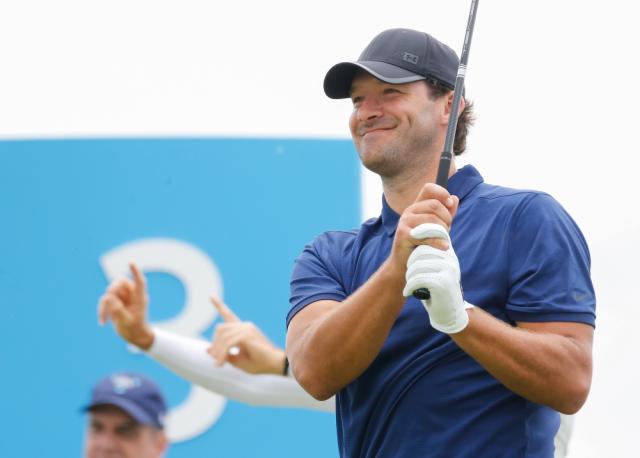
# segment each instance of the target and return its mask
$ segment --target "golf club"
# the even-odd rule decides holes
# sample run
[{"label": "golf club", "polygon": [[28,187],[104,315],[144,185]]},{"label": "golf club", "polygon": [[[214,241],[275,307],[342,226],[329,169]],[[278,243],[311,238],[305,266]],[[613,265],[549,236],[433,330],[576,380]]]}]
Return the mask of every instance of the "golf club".
[{"label": "golf club", "polygon": [[[478,0],[472,0],[470,10],[463,46],[454,88],[453,102],[445,139],[445,145],[440,160],[437,174],[436,183],[445,188],[447,187],[449,171],[453,153],[453,147],[457,125],[460,100],[464,89],[464,82],[476,15]],[[422,300],[430,300],[430,291],[425,288],[419,288],[412,293],[415,298]]]}]

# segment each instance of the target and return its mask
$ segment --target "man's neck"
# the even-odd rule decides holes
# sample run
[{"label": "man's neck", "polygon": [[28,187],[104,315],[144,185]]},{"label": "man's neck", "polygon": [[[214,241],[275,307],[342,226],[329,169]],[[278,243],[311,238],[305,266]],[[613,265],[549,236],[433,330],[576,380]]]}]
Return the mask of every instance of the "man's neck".
[{"label": "man's neck", "polygon": [[[402,214],[407,207],[414,203],[419,192],[426,183],[431,183],[436,182],[438,162],[425,168],[408,170],[400,176],[389,178],[382,177],[383,190],[386,202],[396,213]],[[457,170],[455,163],[455,158],[452,158],[451,164],[449,172],[449,177],[453,175]]]}]

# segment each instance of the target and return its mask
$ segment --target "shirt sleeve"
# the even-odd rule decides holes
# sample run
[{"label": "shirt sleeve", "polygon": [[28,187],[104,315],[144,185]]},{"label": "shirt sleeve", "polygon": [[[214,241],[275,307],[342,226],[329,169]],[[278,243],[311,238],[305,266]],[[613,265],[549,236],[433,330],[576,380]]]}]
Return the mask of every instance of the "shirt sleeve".
[{"label": "shirt sleeve", "polygon": [[509,247],[509,279],[510,289],[506,308],[509,315],[514,321],[535,322],[561,321],[566,322],[580,322],[595,326],[595,295],[590,275],[590,256],[587,244],[577,225],[563,208],[549,195],[536,193],[522,203],[516,211],[510,232]]},{"label": "shirt sleeve", "polygon": [[[347,254],[350,241],[350,233],[325,233],[315,239],[311,244],[307,245],[295,262],[290,283],[290,300],[291,308],[287,316],[286,323],[287,327],[294,316],[302,309],[311,303],[321,300],[327,300],[342,301],[349,295],[347,289],[343,283],[344,276],[341,272],[346,268],[343,264],[349,258]],[[340,258],[339,262],[333,261],[336,257]]]},{"label": "shirt sleeve", "polygon": [[297,407],[329,412],[335,412],[335,403],[334,398],[324,401],[318,401],[312,397],[291,377],[272,375],[250,374],[228,364],[217,367],[206,352],[209,343],[203,340],[186,337],[156,328],[154,328],[154,342],[146,354],[173,372],[189,381],[230,399],[255,406],[280,407]]}]

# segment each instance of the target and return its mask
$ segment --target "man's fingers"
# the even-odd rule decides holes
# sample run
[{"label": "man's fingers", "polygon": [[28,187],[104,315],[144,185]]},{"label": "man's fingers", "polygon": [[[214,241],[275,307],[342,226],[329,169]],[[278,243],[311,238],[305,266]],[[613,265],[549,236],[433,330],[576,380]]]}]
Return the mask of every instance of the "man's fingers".
[{"label": "man's fingers", "polygon": [[441,250],[447,250],[450,245],[450,236],[444,227],[438,224],[428,223],[424,223],[415,227],[410,231],[410,235],[421,245],[428,245]]},{"label": "man's fingers", "polygon": [[433,238],[449,240],[449,235],[445,228],[438,224],[429,223],[425,223],[417,226],[413,228],[410,232],[411,236],[416,239],[422,239]]},{"label": "man's fingers", "polygon": [[226,351],[222,351],[214,345],[212,345],[208,347],[207,352],[214,360],[216,365],[218,366],[222,366],[227,360],[228,354]]},{"label": "man's fingers", "polygon": [[218,353],[213,345],[210,345],[206,350],[207,354],[213,359],[216,365],[220,365],[218,362]]},{"label": "man's fingers", "polygon": [[235,357],[230,350],[233,347],[238,347],[245,343],[246,334],[242,326],[237,326],[226,324],[217,325],[216,336],[213,343],[216,350],[220,353],[228,353]]},{"label": "man's fingers", "polygon": [[454,204],[448,191],[444,188],[434,183],[426,183],[421,190],[416,198],[415,202],[431,199],[436,199],[443,203],[445,206],[449,207]]},{"label": "man's fingers", "polygon": [[459,201],[458,197],[450,194],[446,189],[433,183],[427,183],[421,190],[416,199],[414,204],[424,201],[433,200],[439,201],[447,210],[451,217],[455,216],[458,207]]},{"label": "man's fingers", "polygon": [[215,331],[209,353],[215,359],[217,364],[221,365],[232,360],[240,355],[241,349],[244,345],[246,341],[246,333],[242,322],[235,322],[233,323],[222,323],[217,325]]},{"label": "man's fingers", "polygon": [[100,305],[100,312],[101,324],[104,324],[109,317],[116,325],[125,322],[129,319],[130,315],[127,311],[122,301],[116,296],[112,294],[106,294],[102,299]]},{"label": "man's fingers", "polygon": [[439,201],[434,199],[429,199],[412,204],[411,206],[407,208],[406,214],[414,215],[425,220],[421,222],[431,222],[441,224],[448,228],[451,226],[453,220],[453,216],[449,207],[447,207]]},{"label": "man's fingers", "polygon": [[108,320],[108,314],[107,305],[105,301],[105,296],[103,295],[100,299],[98,305],[97,312],[98,318],[98,322],[100,325],[104,325]]},{"label": "man's fingers", "polygon": [[109,312],[111,318],[114,323],[124,323],[128,321],[130,316],[123,303],[119,299],[115,299],[110,303]]},{"label": "man's fingers", "polygon": [[420,245],[427,245],[432,247],[443,251],[447,251],[449,249],[450,245],[446,240],[437,238],[429,238],[427,239],[423,239],[418,241],[419,246]]},{"label": "man's fingers", "polygon": [[451,213],[452,217],[456,215],[459,204],[459,200],[458,196],[454,195],[451,195],[451,199],[453,200],[453,204],[452,205],[448,205],[448,208]]},{"label": "man's fingers", "polygon": [[240,320],[229,307],[218,298],[216,296],[212,295],[210,299],[216,309],[222,317],[225,322],[239,322]]},{"label": "man's fingers", "polygon": [[113,281],[107,289],[107,293],[114,295],[124,302],[128,302],[131,300],[134,290],[134,286],[132,282],[127,278],[123,277]]},{"label": "man's fingers", "polygon": [[143,273],[135,263],[136,262],[130,262],[129,265],[133,280],[135,288],[135,292],[139,301],[143,301],[146,293],[146,280]]}]

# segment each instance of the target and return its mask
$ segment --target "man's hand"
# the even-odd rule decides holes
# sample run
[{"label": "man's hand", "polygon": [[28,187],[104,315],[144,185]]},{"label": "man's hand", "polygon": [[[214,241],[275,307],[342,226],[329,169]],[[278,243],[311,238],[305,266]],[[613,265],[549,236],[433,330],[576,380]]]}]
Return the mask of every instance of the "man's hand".
[{"label": "man's hand", "polygon": [[146,318],[148,304],[148,300],[144,275],[134,263],[130,263],[130,268],[132,275],[133,281],[127,278],[116,280],[108,287],[105,293],[100,299],[98,305],[98,318],[99,324],[103,325],[111,319],[118,334],[126,341],[144,350],[148,350],[152,345],[154,337]]},{"label": "man's hand", "polygon": [[429,316],[432,327],[444,333],[450,334],[462,331],[467,325],[469,321],[466,309],[474,307],[464,301],[460,281],[460,269],[458,260],[451,244],[448,232],[441,225],[426,223],[415,227],[411,232],[412,237],[422,240],[427,238],[445,240],[448,248],[443,250],[427,245],[421,245],[415,248],[409,257],[407,264],[406,285],[403,292],[403,296],[411,296],[414,291],[420,288],[427,288],[430,293],[430,299],[421,301],[425,307]]},{"label": "man's hand", "polygon": [[212,302],[225,322],[217,325],[212,340],[212,344],[207,351],[215,360],[219,366],[227,362],[247,372],[257,374],[273,374],[282,375],[284,370],[285,353],[282,349],[278,348],[271,342],[264,335],[253,323],[241,321],[228,306],[213,296]]},{"label": "man's hand", "polygon": [[408,259],[415,247],[422,245],[428,245],[445,250],[449,247],[446,240],[434,238],[416,238],[411,233],[412,229],[424,223],[430,223],[440,225],[448,231],[451,225],[458,206],[458,198],[452,195],[444,188],[432,183],[427,183],[420,192],[414,203],[407,207],[400,217],[396,231],[391,253],[388,261],[394,272],[403,274],[400,278],[404,279]]}]

